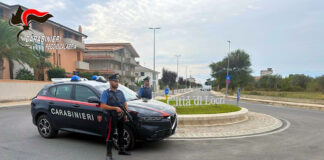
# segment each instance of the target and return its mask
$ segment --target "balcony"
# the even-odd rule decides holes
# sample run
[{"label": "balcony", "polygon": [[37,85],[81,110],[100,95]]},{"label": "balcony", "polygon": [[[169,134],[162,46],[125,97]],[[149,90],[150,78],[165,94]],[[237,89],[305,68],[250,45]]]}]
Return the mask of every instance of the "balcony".
[{"label": "balcony", "polygon": [[85,70],[89,70],[89,63],[81,61],[77,61],[75,64],[76,69]]},{"label": "balcony", "polygon": [[121,58],[122,59],[120,56],[111,54],[92,54],[87,53],[83,54],[84,61],[85,60],[112,60],[117,62],[121,62]]},{"label": "balcony", "polygon": [[126,71],[124,72],[126,77],[135,77],[135,73],[130,71]]},{"label": "balcony", "polygon": [[133,65],[137,65],[136,61],[134,60],[136,59],[130,58],[125,58],[125,63],[132,64]]},{"label": "balcony", "polygon": [[82,42],[80,42],[74,39],[70,38],[63,38],[64,43],[67,44],[75,44],[77,49],[82,50],[86,49],[85,48],[85,44]]}]

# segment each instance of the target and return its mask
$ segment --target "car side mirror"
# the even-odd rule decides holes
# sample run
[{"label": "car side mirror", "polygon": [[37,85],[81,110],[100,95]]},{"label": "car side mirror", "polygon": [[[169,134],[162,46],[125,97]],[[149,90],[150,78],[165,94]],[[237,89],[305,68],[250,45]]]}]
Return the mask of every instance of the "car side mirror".
[{"label": "car side mirror", "polygon": [[88,103],[98,103],[99,105],[100,101],[97,97],[93,96],[91,97],[90,97],[86,100],[88,100]]}]

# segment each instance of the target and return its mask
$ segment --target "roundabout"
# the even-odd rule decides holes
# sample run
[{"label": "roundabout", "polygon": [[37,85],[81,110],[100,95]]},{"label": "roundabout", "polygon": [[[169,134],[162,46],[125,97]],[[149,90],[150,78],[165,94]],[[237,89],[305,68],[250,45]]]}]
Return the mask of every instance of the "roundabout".
[{"label": "roundabout", "polygon": [[[255,112],[251,112],[247,109],[233,105],[225,104],[211,104],[205,103],[210,100],[207,95],[205,101],[201,101],[198,105],[193,103],[189,96],[186,97],[171,97],[176,100],[171,101],[159,100],[165,103],[168,103],[176,108],[178,115],[178,121],[177,130],[175,134],[168,138],[168,140],[189,140],[196,139],[198,140],[209,139],[240,138],[248,136],[259,136],[259,135],[275,133],[279,131],[282,131],[288,128],[290,123],[286,120],[281,120],[269,115]],[[188,105],[177,105],[181,103],[176,101],[180,99],[180,100],[184,104],[186,100]],[[227,110],[226,108],[232,108]],[[203,113],[205,114],[198,114]]]}]

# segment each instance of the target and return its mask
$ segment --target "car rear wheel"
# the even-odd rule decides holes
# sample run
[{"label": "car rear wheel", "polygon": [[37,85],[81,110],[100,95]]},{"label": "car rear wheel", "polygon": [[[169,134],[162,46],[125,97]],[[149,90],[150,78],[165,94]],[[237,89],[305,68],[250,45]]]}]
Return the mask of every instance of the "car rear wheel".
[{"label": "car rear wheel", "polygon": [[[124,147],[126,150],[130,150],[134,148],[135,144],[135,137],[132,130],[131,129],[131,128],[125,125],[124,130],[124,143],[125,141]],[[114,146],[118,149],[119,149],[117,137],[117,129],[115,132],[115,136],[113,138]]]},{"label": "car rear wheel", "polygon": [[37,125],[39,133],[42,137],[47,138],[52,138],[56,136],[58,132],[59,131],[54,130],[53,126],[51,121],[47,115],[42,115],[38,118],[37,123]]}]

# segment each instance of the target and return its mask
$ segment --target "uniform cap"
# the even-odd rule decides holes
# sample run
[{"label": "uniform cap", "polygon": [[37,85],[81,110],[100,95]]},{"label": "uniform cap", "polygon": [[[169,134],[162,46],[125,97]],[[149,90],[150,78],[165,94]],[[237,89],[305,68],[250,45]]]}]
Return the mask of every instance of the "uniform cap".
[{"label": "uniform cap", "polygon": [[118,83],[119,79],[119,74],[114,74],[112,75],[108,78],[110,82],[112,80],[113,81],[117,81]]},{"label": "uniform cap", "polygon": [[151,78],[147,76],[147,77],[142,80],[146,81],[149,81],[150,79]]}]

